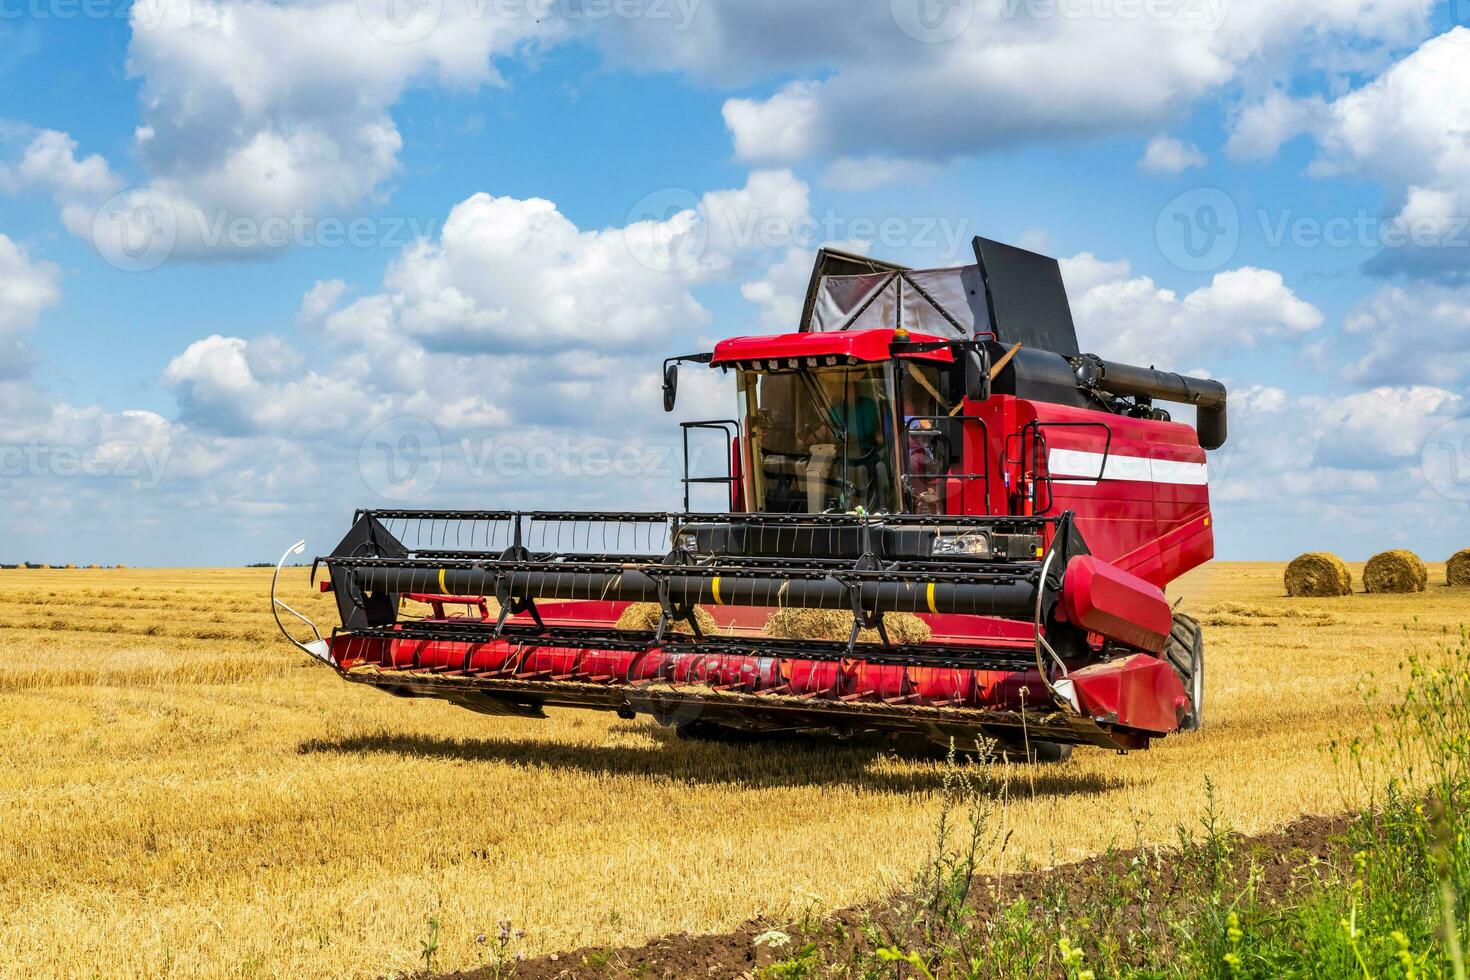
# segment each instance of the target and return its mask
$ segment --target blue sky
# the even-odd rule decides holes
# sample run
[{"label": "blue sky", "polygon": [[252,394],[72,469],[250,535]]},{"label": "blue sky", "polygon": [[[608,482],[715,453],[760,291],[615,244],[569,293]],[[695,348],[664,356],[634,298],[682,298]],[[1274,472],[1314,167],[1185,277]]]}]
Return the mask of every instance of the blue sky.
[{"label": "blue sky", "polygon": [[[968,260],[947,245],[981,233],[1061,257],[1084,345],[1108,357],[1216,375],[1232,387],[1232,442],[1211,461],[1221,556],[1277,559],[1318,547],[1361,558],[1385,546],[1415,546],[1434,559],[1470,542],[1470,229],[1470,4],[1395,0],[885,0],[871,4],[704,0],[140,0],[3,0],[0,20],[0,560],[200,565],[270,559],[298,536],[326,549],[354,509],[408,495],[421,506],[672,506],[674,420],[657,410],[657,362],[726,335],[789,329],[813,247],[828,239],[922,267]],[[432,476],[404,489],[380,473],[371,447],[412,430],[433,442]],[[729,394],[687,378],[681,417],[728,414]],[[167,246],[130,255],[141,237],[166,209]],[[612,473],[585,457],[590,445],[630,461]],[[1181,247],[1186,228],[1200,242],[1226,243],[1196,258]]]}]

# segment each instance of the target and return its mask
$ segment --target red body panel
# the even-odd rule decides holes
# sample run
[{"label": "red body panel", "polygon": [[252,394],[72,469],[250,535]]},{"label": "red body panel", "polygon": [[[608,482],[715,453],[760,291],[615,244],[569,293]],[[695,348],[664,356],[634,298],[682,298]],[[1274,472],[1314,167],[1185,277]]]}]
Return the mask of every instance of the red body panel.
[{"label": "red body panel", "polygon": [[[741,362],[829,356],[850,357],[863,362],[885,361],[892,358],[891,346],[895,339],[895,330],[875,329],[871,330],[819,333],[797,333],[778,335],[728,338],[716,344],[712,364],[718,366]],[[926,360],[953,362],[953,355],[946,347],[932,351],[903,355]],[[940,341],[944,339],[927,335],[913,334],[906,338],[912,341]]]},{"label": "red body panel", "polygon": [[1206,472],[1206,457],[1193,428],[1180,423],[1138,419],[997,394],[983,403],[967,403],[967,414],[978,415],[985,427],[971,426],[966,435],[967,459],[987,458],[990,499],[982,513],[1056,515],[1069,510],[1093,555],[1160,588],[1214,556]]},{"label": "red body panel", "polygon": [[1067,620],[1077,626],[1139,649],[1157,654],[1163,651],[1172,627],[1172,613],[1162,590],[1139,578],[1090,556],[1076,556],[1069,562],[1063,582],[1062,601]]},{"label": "red body panel", "polygon": [[1074,685],[1082,712],[1101,722],[1162,734],[1176,731],[1189,703],[1182,682],[1167,663],[1145,653],[1123,659],[1081,668],[1068,674]]}]

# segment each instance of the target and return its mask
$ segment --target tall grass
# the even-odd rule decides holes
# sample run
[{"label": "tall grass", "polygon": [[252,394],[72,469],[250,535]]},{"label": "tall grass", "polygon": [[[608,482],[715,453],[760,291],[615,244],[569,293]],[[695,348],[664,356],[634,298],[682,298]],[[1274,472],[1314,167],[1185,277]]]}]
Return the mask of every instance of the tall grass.
[{"label": "tall grass", "polygon": [[[1177,846],[1168,852],[1142,847],[1125,860],[1101,861],[1094,876],[1059,889],[1034,905],[1020,899],[997,910],[974,885],[974,871],[987,848],[1005,846],[993,823],[1005,799],[1004,786],[952,763],[935,851],[894,913],[877,915],[856,945],[827,929],[807,938],[800,961],[779,962],[767,971],[773,976],[1028,978],[1051,976],[1079,980],[1110,978],[1401,978],[1405,980],[1466,980],[1465,942],[1470,927],[1470,642],[1465,630],[1407,658],[1396,698],[1382,703],[1370,687],[1364,709],[1373,720],[1372,733],[1335,742],[1331,756],[1354,800],[1368,799],[1326,858],[1250,852],[1222,819],[1213,784],[1204,780],[1205,812],[1198,826],[1181,828]],[[1293,883],[1286,889],[1265,887],[1267,867],[1285,858],[1297,862]],[[958,846],[952,840],[949,821],[954,803],[962,803],[972,819]]]}]

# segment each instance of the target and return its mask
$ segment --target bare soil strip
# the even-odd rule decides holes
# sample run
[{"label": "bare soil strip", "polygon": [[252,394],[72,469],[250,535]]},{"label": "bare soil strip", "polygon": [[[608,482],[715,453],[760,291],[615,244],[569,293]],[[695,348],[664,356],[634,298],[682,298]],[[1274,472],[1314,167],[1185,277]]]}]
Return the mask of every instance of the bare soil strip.
[{"label": "bare soil strip", "polygon": [[[800,927],[792,923],[755,919],[730,932],[711,935],[677,934],[661,937],[643,945],[614,948],[586,947],[565,953],[542,956],[496,970],[492,967],[441,975],[437,980],[497,980],[511,976],[520,980],[566,980],[570,978],[639,977],[643,978],[742,977],[774,962],[801,943]],[[1341,841],[1355,815],[1306,816],[1280,831],[1252,836],[1231,835],[1232,871],[1242,882],[1251,867],[1259,874],[1255,891],[1263,901],[1284,902],[1306,879],[1302,870],[1319,865],[1340,866],[1351,861]],[[1126,876],[1143,849],[1115,850],[1077,863],[1037,871],[976,879],[970,901],[981,921],[997,916],[1023,897],[1033,908],[1060,895],[1065,906],[1081,914],[1102,883]],[[829,924],[841,924],[848,936],[859,937],[863,924],[883,920],[890,910],[884,905],[865,905],[839,911],[823,918]],[[785,950],[756,945],[755,938],[774,929],[789,933],[794,940]],[[1182,877],[1184,856],[1176,850],[1163,853],[1162,879]]]}]

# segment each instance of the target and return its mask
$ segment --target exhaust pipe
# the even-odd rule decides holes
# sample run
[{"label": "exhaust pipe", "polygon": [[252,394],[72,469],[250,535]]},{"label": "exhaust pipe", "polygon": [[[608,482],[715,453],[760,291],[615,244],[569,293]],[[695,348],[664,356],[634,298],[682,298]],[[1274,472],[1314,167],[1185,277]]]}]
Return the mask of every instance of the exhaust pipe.
[{"label": "exhaust pipe", "polygon": [[1221,382],[1108,361],[1091,353],[1070,359],[1079,387],[1118,396],[1137,397],[1194,405],[1197,410],[1197,429],[1202,447],[1207,450],[1219,449],[1227,439],[1226,388]]}]

